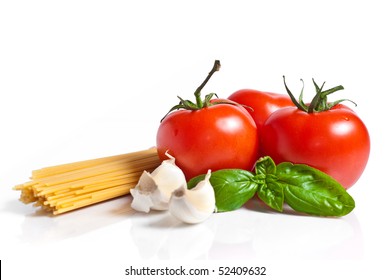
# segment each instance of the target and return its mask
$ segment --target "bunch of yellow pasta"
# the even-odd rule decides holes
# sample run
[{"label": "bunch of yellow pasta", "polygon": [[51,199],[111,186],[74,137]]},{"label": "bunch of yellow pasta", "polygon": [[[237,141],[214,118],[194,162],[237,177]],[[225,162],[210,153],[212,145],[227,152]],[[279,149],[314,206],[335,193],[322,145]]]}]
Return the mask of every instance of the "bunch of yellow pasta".
[{"label": "bunch of yellow pasta", "polygon": [[136,185],[141,175],[144,170],[151,171],[160,165],[161,162],[158,156],[156,148],[145,150],[119,155],[89,160],[53,166],[32,171],[31,181],[15,186],[14,189],[21,191],[20,201],[27,204],[34,202],[34,206],[41,207],[51,212],[55,215],[63,213],[86,206],[128,194],[132,188]]}]

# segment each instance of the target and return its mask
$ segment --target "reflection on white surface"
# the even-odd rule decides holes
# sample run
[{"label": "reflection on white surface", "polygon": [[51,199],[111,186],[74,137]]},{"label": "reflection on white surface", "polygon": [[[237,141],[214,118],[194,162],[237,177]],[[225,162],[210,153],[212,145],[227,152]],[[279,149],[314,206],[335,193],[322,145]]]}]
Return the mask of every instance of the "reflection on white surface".
[{"label": "reflection on white surface", "polygon": [[71,212],[56,216],[51,216],[47,213],[41,210],[36,211],[26,216],[21,226],[22,230],[22,241],[36,244],[52,242],[63,240],[69,238],[74,238],[101,228],[106,227],[127,219],[134,212],[130,206],[131,198],[127,196],[112,200]]},{"label": "reflection on white surface", "polygon": [[350,259],[361,258],[363,253],[362,235],[359,224],[356,217],[352,213],[346,217],[340,218],[328,218],[299,215],[292,214],[288,215],[281,214],[269,215],[258,215],[255,219],[256,226],[255,235],[253,242],[254,249],[259,256],[270,258],[283,258],[288,259],[292,258],[315,259]]},{"label": "reflection on white surface", "polygon": [[[128,238],[119,242],[123,245],[123,249],[133,257],[147,260],[158,259],[162,260],[173,259],[199,260],[204,259],[297,259],[307,260],[314,259],[360,259],[363,255],[363,243],[361,230],[356,216],[352,213],[342,218],[323,218],[300,215],[286,209],[285,213],[277,213],[269,210],[255,199],[249,202],[245,208],[231,212],[214,214],[204,223],[193,225],[182,224],[167,212],[154,211],[148,214],[134,212],[130,207],[131,197],[125,197],[103,203],[57,217],[49,217],[45,214],[38,213],[27,215],[21,226],[22,231],[21,240],[28,243],[41,243],[54,242],[69,238],[76,238],[80,236],[90,234],[99,229],[110,229],[114,233],[119,231],[124,234],[128,232]],[[111,234],[103,235],[108,240],[112,239]],[[106,242],[104,239],[95,242]]]},{"label": "reflection on white surface", "polygon": [[357,259],[362,257],[363,253],[362,234],[356,217],[352,214],[342,218],[326,218],[312,217],[296,214],[290,211],[283,214],[263,211],[257,201],[251,201],[247,208],[232,212],[215,214],[209,220],[199,225],[184,225],[176,221],[167,214],[154,215],[133,221],[131,232],[133,240],[143,258],[148,259],[154,258],[165,259],[171,258],[192,259],[250,259],[254,258],[275,259]]},{"label": "reflection on white surface", "polygon": [[193,225],[183,224],[172,216],[167,212],[160,212],[162,213],[147,215],[133,220],[133,224],[131,230],[131,236],[138,249],[140,255],[146,259],[156,258],[163,259],[203,259],[207,254],[211,246],[214,239],[214,234],[205,223]]}]

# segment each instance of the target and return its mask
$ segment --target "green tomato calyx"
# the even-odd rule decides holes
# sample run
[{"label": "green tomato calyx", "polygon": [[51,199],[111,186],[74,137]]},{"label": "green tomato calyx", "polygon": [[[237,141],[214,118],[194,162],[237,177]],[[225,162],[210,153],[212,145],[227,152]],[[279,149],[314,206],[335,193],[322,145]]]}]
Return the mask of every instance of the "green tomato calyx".
[{"label": "green tomato calyx", "polygon": [[204,99],[201,98],[201,91],[213,75],[215,72],[219,71],[221,65],[219,60],[215,60],[214,64],[211,70],[205,79],[196,90],[194,93],[195,97],[195,103],[189,100],[185,100],[179,96],[178,97],[180,101],[177,105],[173,106],[168,112],[161,120],[162,121],[167,115],[173,111],[182,109],[187,110],[191,110],[193,111],[202,109],[211,106],[219,104],[225,104],[238,105],[237,103],[229,100],[223,100],[211,101],[214,97],[218,98],[217,93],[210,93],[206,95]]},{"label": "green tomato calyx", "polygon": [[285,80],[285,76],[283,76],[283,79],[286,90],[292,101],[296,106],[299,109],[305,112],[310,113],[316,113],[329,110],[340,103],[346,101],[352,102],[356,106],[358,105],[350,99],[341,99],[334,102],[327,102],[327,96],[337,91],[345,89],[342,85],[340,85],[323,91],[325,81],[320,88],[313,78],[312,80],[316,89],[316,93],[312,100],[309,104],[304,103],[303,98],[304,83],[302,79],[301,80],[303,84],[302,88],[300,93],[299,100],[296,99],[286,84]]}]

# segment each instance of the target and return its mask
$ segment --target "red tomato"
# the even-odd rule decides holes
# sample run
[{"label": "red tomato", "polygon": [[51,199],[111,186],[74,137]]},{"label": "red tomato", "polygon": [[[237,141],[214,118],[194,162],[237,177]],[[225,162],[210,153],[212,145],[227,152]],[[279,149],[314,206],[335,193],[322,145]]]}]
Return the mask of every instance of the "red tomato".
[{"label": "red tomato", "polygon": [[282,108],[294,105],[289,96],[287,95],[280,94],[261,91],[250,89],[242,89],[235,92],[228,97],[228,99],[243,105],[248,106],[247,110],[253,118],[255,122],[260,133],[261,133],[262,127],[269,116],[275,111]]},{"label": "red tomato", "polygon": [[197,175],[204,174],[210,169],[214,171],[221,169],[234,168],[252,170],[258,156],[259,140],[255,123],[252,118],[243,107],[229,100],[211,99],[215,94],[212,93],[205,96],[204,100],[201,99],[201,90],[215,72],[219,70],[220,66],[220,61],[216,60],[212,69],[204,81],[197,89],[194,94],[196,98],[195,103],[188,100],[184,100],[179,97],[180,103],[172,108],[162,121],[157,132],[157,148],[160,159],[166,159],[165,151],[176,158],[176,163],[183,171],[187,180]]},{"label": "red tomato", "polygon": [[[260,139],[262,134],[262,128],[265,122],[270,115],[274,112],[281,108],[289,107],[294,105],[289,96],[287,95],[280,94],[249,89],[242,89],[235,92],[227,98],[242,105],[248,106],[247,110],[255,121],[258,131]],[[260,146],[260,156],[263,156],[264,154]]]},{"label": "red tomato", "polygon": [[354,111],[343,105],[339,104],[326,111],[309,113],[293,107],[285,108],[279,110],[273,113],[266,121],[263,127],[262,142],[262,147],[265,154],[271,156],[276,163],[285,162],[289,162],[306,164],[316,168],[328,174],[340,182],[346,189],[352,186],[359,178],[364,170],[368,160],[370,149],[370,141],[368,131],[362,120],[358,117]]},{"label": "red tomato", "polygon": [[256,126],[254,121],[244,108],[238,105],[224,104],[216,104],[196,110],[179,110],[171,113],[162,120],[157,133],[157,149],[161,159],[166,159],[165,152],[167,151],[176,158],[176,164],[182,169],[188,180],[197,175],[206,173],[208,169],[215,171],[220,169],[235,168],[251,170],[258,157],[259,140]]}]

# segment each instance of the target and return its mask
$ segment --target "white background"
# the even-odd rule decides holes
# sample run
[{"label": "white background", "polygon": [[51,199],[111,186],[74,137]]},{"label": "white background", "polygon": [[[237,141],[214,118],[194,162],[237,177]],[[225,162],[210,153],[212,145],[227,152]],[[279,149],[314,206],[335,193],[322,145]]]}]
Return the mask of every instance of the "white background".
[{"label": "white background", "polygon": [[[387,120],[389,47],[387,36],[388,19],[384,1],[245,1],[97,1],[0,1],[0,197],[0,255],[4,279],[129,279],[123,271],[131,266],[174,267],[182,264],[188,267],[206,267],[217,270],[220,265],[267,266],[267,279],[336,279],[380,275],[387,271],[388,251],[387,207],[388,193],[386,163],[388,152]],[[126,197],[57,217],[50,217],[18,201],[19,193],[12,190],[13,186],[28,180],[31,170],[51,165],[135,151],[153,146],[160,118],[178,101],[177,94],[188,100],[207,74],[216,58],[221,60],[222,68],[210,81],[202,93],[216,92],[222,98],[243,87],[285,93],[281,76],[285,74],[291,88],[297,95],[301,86],[300,78],[305,79],[307,100],[312,97],[311,77],[330,86],[342,84],[346,89],[332,98],[350,98],[359,104],[355,110],[365,122],[370,132],[372,144],[371,156],[365,172],[357,184],[349,190],[358,205],[351,214],[339,219],[308,217],[290,213],[280,214],[266,211],[254,200],[239,211],[214,215],[205,223],[194,226],[183,226],[164,213],[146,215],[134,214],[129,205],[131,198]]]}]

